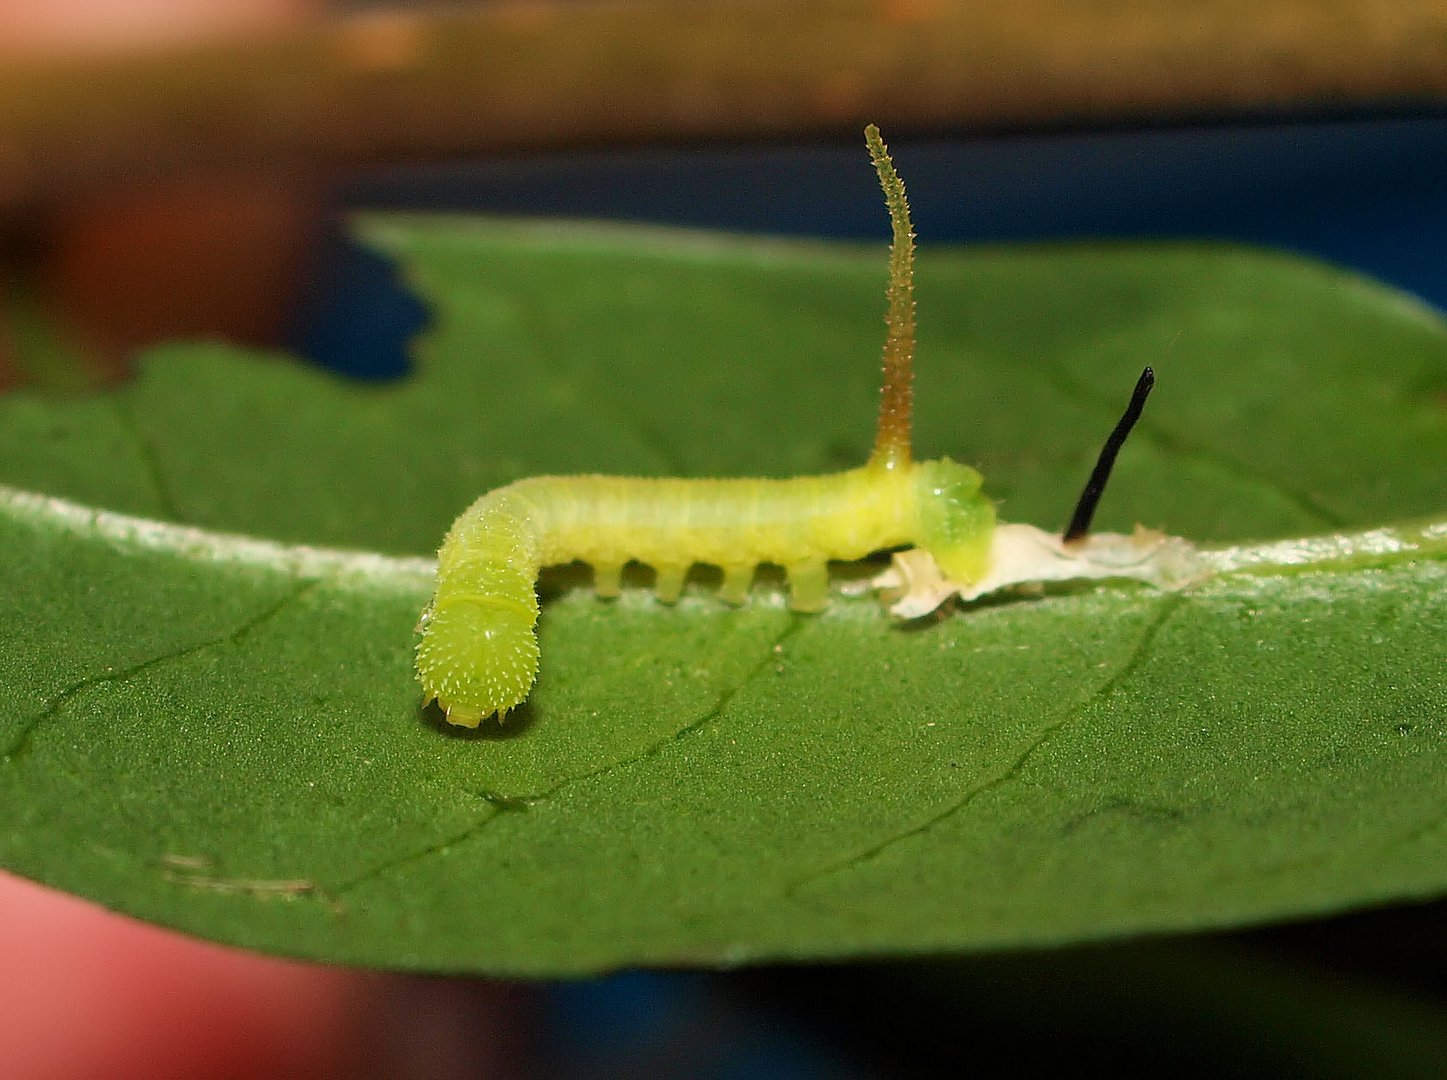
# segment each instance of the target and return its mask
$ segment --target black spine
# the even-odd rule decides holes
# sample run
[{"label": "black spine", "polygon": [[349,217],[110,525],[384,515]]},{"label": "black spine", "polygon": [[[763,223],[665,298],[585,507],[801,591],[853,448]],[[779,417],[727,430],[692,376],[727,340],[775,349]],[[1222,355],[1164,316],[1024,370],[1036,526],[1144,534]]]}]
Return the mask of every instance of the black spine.
[{"label": "black spine", "polygon": [[1063,539],[1066,543],[1076,542],[1086,536],[1119,452],[1142,413],[1145,402],[1154,385],[1154,373],[1151,367],[1146,367],[1137,382],[1126,410],[1106,441],[1076,505]]}]

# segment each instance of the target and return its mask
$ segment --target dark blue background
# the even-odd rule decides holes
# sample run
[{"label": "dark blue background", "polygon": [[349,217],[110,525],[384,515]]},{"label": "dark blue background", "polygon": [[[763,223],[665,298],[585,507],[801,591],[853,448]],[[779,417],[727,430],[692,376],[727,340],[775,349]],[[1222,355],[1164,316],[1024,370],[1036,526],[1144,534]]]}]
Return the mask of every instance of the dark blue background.
[{"label": "dark blue background", "polygon": [[[1429,117],[1035,134],[961,140],[890,139],[892,152],[907,183],[921,243],[1104,238],[1191,237],[1234,240],[1284,248],[1338,262],[1393,283],[1447,310],[1447,118]],[[340,209],[402,208],[637,221],[787,235],[887,240],[888,226],[861,139],[847,143],[662,149],[502,157],[452,165],[400,169],[348,179],[340,191]],[[322,273],[295,331],[293,345],[331,368],[365,377],[394,376],[406,368],[402,341],[419,327],[424,315],[397,288],[385,264],[337,239],[327,249]]]}]

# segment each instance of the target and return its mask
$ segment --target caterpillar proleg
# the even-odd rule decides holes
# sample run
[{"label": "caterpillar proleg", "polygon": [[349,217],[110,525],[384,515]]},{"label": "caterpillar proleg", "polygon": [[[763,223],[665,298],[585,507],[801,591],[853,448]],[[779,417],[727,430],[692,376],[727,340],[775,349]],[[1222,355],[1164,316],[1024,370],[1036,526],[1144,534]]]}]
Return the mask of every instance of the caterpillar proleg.
[{"label": "caterpillar proleg", "polygon": [[[1029,526],[1000,525],[977,470],[946,458],[916,462],[911,449],[912,363],[914,341],[913,234],[905,192],[876,126],[865,129],[866,143],[883,190],[892,228],[883,386],[874,449],[865,465],[839,473],[783,479],[656,479],[587,475],[526,478],[483,495],[458,517],[440,547],[436,594],[422,616],[416,666],[427,700],[436,699],[449,722],[471,728],[493,713],[503,716],[528,696],[538,669],[536,577],[543,566],[577,560],[592,564],[598,596],[616,596],[623,566],[631,560],[654,567],[656,597],[666,603],[676,600],[692,564],[712,564],[722,569],[721,600],[744,602],[757,565],[770,562],[785,569],[793,608],[815,612],[829,603],[828,563],[899,547],[891,569],[874,582],[892,598],[891,611],[906,619],[929,613],[952,596],[971,598],[1014,584],[1075,578],[1130,577],[1169,587],[1194,574],[1190,548],[1182,541],[1138,530],[1134,537],[1084,534],[1123,432],[1118,428],[1080,503],[1069,540]],[[1140,390],[1132,406],[1137,415],[1145,394]]]}]

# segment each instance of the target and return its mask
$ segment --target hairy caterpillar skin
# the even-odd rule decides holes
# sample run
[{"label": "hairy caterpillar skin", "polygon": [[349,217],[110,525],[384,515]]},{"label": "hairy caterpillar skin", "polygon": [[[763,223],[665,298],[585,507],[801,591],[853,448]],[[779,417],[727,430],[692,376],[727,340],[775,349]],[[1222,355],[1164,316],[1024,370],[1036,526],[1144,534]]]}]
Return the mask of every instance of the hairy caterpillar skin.
[{"label": "hairy caterpillar skin", "polygon": [[799,610],[819,611],[828,601],[828,559],[857,559],[881,549],[912,543],[927,549],[954,580],[975,580],[985,571],[995,507],[980,492],[981,476],[971,468],[943,459],[895,468],[877,463],[837,474],[786,479],[654,479],[595,476],[527,478],[484,495],[457,519],[439,551],[438,590],[425,618],[417,665],[425,689],[439,700],[451,722],[468,726],[520,704],[532,685],[538,662],[536,577],[542,566],[578,560],[594,566],[596,593],[616,596],[623,564],[634,560],[654,567],[656,593],[666,603],[677,599],[690,566],[703,562],[723,569],[722,600],[743,602],[758,563],[779,564],[788,574],[792,605]]},{"label": "hairy caterpillar skin", "polygon": [[481,496],[454,522],[439,551],[436,595],[422,616],[416,668],[427,699],[436,699],[450,723],[473,728],[492,713],[503,715],[526,699],[538,670],[536,577],[543,566],[579,560],[593,565],[598,596],[616,596],[624,564],[637,561],[655,569],[655,594],[666,603],[677,599],[688,571],[696,563],[717,565],[724,574],[719,598],[735,604],[744,601],[759,563],[780,565],[787,574],[793,608],[816,612],[829,602],[827,561],[858,559],[882,549],[909,546],[876,584],[896,595],[892,610],[903,618],[925,614],[953,595],[972,597],[1020,581],[1125,575],[1159,583],[1178,574],[1176,563],[1163,571],[1156,538],[1084,537],[1084,527],[1068,541],[1025,525],[997,528],[994,504],[981,493],[981,474],[948,458],[916,463],[910,450],[912,354],[913,350],[912,235],[905,193],[873,125],[865,138],[884,191],[893,227],[883,388],[874,450],[866,465],[840,473],[784,479],[651,479],[592,475],[539,477],[521,480]]}]

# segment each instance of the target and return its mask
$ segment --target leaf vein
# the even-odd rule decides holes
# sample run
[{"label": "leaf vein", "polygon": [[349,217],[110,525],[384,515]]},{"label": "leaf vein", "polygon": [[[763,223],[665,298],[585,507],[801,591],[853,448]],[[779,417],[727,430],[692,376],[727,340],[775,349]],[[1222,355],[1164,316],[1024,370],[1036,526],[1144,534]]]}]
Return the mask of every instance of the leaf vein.
[{"label": "leaf vein", "polygon": [[131,409],[119,398],[113,402],[114,412],[135,443],[140,461],[154,494],[157,505],[166,519],[180,523],[185,521],[166,477],[155,441],[142,427]]},{"label": "leaf vein", "polygon": [[862,850],[820,868],[786,886],[783,893],[787,899],[797,900],[799,893],[817,881],[871,862],[902,842],[920,836],[954,816],[966,810],[978,800],[1018,778],[1033,758],[1061,732],[1097,702],[1107,699],[1138,670],[1147,658],[1162,628],[1174,613],[1187,601],[1181,593],[1164,596],[1127,659],[1109,676],[1083,699],[1062,713],[1058,719],[1042,728],[1035,737],[1002,771],[967,790],[926,819],[891,835]]},{"label": "leaf vein", "polygon": [[455,845],[474,838],[497,819],[513,813],[525,812],[532,806],[546,801],[570,787],[655,757],[669,747],[686,739],[720,716],[739,693],[757,679],[775,660],[776,651],[806,624],[806,619],[790,611],[788,624],[767,646],[760,661],[734,685],[721,691],[713,706],[665,738],[660,739],[634,754],[591,770],[570,776],[539,792],[523,794],[497,792],[492,790],[474,791],[475,795],[490,804],[490,812],[461,831],[420,850],[397,856],[330,888],[329,895],[339,896],[383,875],[425,860]]},{"label": "leaf vein", "polygon": [[137,662],[125,668],[86,676],[60,691],[40,710],[22,722],[10,744],[0,755],[0,762],[8,763],[17,762],[28,754],[36,731],[45,723],[59,714],[67,703],[86,690],[103,685],[120,683],[159,666],[219,647],[239,645],[249,635],[274,618],[321,583],[319,579],[309,579],[294,588],[286,595],[225,633]]}]

